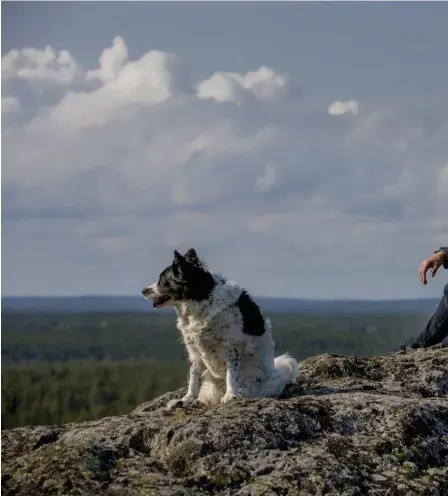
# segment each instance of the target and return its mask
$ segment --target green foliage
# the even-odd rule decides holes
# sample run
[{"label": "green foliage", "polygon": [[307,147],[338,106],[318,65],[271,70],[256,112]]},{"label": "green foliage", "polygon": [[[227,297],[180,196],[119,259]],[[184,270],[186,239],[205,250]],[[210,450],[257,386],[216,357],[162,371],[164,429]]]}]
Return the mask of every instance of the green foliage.
[{"label": "green foliage", "polygon": [[13,363],[38,361],[45,362],[65,361],[74,359],[121,360],[132,358],[150,358],[166,361],[177,361],[185,359],[185,351],[179,340],[179,335],[175,325],[174,315],[150,315],[142,313],[70,314],[49,314],[11,313],[7,312],[2,315],[2,359]]},{"label": "green foliage", "polygon": [[[15,363],[32,362],[63,362],[76,359],[119,360],[142,358],[160,361],[183,361],[186,356],[175,322],[174,314],[117,313],[95,314],[40,314],[7,312],[2,315],[2,360]],[[425,323],[426,316],[412,315],[377,315],[367,314],[315,315],[278,313],[270,315],[277,351],[281,353],[287,351],[300,359],[317,354],[328,352],[357,355],[374,355],[396,350],[409,336],[418,334]]]},{"label": "green foliage", "polygon": [[187,364],[183,362],[157,363],[143,360],[116,362],[108,361],[98,362],[93,360],[75,361],[64,363],[42,363],[7,365],[2,367],[2,427],[6,428],[31,424],[58,424],[129,413],[135,406],[181,386],[186,382]]},{"label": "green foliage", "polygon": [[[140,404],[186,383],[187,366],[185,350],[176,328],[174,314],[119,313],[76,314],[41,314],[5,312],[2,316],[2,424],[4,428],[30,424],[59,424],[127,413]],[[409,336],[418,334],[426,319],[425,315],[382,315],[364,314],[316,315],[270,314],[278,354],[288,351],[299,359],[326,352],[354,355],[378,355],[396,351]]]}]

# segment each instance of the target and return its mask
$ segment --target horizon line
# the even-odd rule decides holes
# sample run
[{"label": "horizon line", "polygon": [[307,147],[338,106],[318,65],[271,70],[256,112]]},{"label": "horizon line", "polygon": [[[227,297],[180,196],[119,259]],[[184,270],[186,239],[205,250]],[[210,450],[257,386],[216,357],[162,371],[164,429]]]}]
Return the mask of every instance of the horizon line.
[{"label": "horizon line", "polygon": [[[331,298],[303,297],[272,296],[254,295],[254,298],[258,298],[274,300],[312,301],[329,302],[360,301],[414,301],[437,300],[438,296],[418,297],[345,297],[341,298],[335,297]],[[37,299],[48,298],[57,299],[80,298],[141,298],[141,295],[129,294],[112,294],[90,293],[83,294],[68,294],[24,295],[1,295],[1,299],[12,298],[32,298]]]}]

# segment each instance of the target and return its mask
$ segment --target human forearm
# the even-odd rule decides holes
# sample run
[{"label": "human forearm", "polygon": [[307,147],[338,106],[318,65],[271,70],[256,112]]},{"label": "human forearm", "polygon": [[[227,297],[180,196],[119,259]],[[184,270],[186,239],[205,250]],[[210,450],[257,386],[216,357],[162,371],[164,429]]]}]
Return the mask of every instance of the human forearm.
[{"label": "human forearm", "polygon": [[448,269],[448,247],[442,247],[434,253],[442,253],[444,256],[442,262],[443,267],[446,269]]}]

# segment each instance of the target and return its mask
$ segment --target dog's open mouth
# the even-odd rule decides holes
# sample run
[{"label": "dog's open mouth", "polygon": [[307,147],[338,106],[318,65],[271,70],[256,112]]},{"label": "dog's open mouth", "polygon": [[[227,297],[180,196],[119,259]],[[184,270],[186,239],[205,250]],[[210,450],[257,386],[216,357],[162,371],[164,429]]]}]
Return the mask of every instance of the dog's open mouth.
[{"label": "dog's open mouth", "polygon": [[170,300],[170,296],[168,295],[160,295],[153,299],[152,302],[153,308],[157,308],[159,307]]}]

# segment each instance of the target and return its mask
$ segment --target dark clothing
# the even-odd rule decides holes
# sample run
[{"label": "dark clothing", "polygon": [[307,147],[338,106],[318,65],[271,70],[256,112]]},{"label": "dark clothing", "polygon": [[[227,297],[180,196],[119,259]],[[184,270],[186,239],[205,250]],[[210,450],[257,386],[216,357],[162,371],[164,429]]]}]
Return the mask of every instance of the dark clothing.
[{"label": "dark clothing", "polygon": [[446,269],[448,269],[448,247],[444,247],[446,248],[442,248],[444,253],[445,253],[445,258],[443,263],[443,267]]},{"label": "dark clothing", "polygon": [[[413,343],[409,347],[414,349],[419,348],[426,348],[438,344],[443,343],[448,346],[448,284],[444,287],[443,296],[435,312],[421,333]],[[445,258],[443,264],[443,268],[448,269],[448,247],[441,248],[445,254]]]},{"label": "dark clothing", "polygon": [[448,346],[448,283],[444,288],[443,296],[435,312],[424,329],[415,341],[409,347],[414,349],[417,348],[426,348],[443,342]]}]

